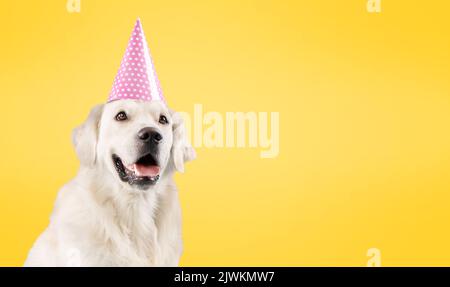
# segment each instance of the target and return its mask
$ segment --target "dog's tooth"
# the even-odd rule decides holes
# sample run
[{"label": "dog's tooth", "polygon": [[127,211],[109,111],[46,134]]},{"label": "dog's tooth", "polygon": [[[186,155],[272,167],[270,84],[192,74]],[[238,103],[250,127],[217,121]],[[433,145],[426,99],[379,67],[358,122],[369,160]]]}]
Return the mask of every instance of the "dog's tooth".
[{"label": "dog's tooth", "polygon": [[136,168],[136,164],[133,164],[133,169],[134,173],[138,176],[141,176],[141,172],[140,174],[139,169]]}]

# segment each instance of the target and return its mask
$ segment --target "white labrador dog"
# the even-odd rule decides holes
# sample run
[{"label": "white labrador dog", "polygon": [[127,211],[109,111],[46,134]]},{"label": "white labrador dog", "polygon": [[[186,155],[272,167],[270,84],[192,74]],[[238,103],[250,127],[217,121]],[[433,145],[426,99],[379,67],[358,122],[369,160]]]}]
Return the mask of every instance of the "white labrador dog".
[{"label": "white labrador dog", "polygon": [[84,124],[74,130],[73,141],[80,164],[80,169],[76,177],[62,188],[59,192],[49,226],[38,238],[28,255],[25,266],[177,266],[182,252],[181,225],[181,216],[177,190],[172,178],[174,171],[184,171],[184,162],[195,158],[195,152],[186,139],[182,117],[177,113],[172,112],[162,103],[157,101],[147,102],[128,100],[118,100],[93,108]]}]

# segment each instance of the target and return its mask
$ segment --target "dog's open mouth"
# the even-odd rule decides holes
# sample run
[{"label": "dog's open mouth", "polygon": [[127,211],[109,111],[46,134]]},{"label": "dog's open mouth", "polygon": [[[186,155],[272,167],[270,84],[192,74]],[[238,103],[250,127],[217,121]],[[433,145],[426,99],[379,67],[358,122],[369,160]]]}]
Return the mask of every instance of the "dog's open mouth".
[{"label": "dog's open mouth", "polygon": [[138,159],[134,164],[126,165],[125,166],[119,156],[113,154],[112,158],[114,163],[115,168],[118,174],[122,181],[127,182],[131,185],[144,186],[142,187],[155,184],[158,180],[160,176],[160,168],[158,165],[157,161],[153,155],[148,154]]}]

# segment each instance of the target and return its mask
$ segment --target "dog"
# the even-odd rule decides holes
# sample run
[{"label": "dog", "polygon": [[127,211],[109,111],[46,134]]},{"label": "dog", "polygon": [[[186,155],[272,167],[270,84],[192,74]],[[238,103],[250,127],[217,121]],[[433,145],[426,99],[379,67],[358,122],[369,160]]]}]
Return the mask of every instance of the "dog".
[{"label": "dog", "polygon": [[181,221],[181,213],[177,189],[172,177],[176,171],[184,172],[184,162],[192,160],[196,157],[194,150],[186,138],[183,120],[180,114],[169,110],[162,101],[142,101],[126,99],[114,101],[94,107],[85,122],[74,130],[72,138],[76,153],[81,165],[77,175],[59,191],[49,225],[36,241],[30,251],[24,265],[29,266],[177,266],[182,252]]}]

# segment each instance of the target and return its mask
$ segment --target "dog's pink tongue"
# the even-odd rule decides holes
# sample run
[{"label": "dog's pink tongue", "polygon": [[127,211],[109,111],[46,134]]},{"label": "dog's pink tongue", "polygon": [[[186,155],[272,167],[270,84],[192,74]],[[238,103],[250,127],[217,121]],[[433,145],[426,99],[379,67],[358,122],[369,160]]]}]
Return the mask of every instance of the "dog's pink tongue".
[{"label": "dog's pink tongue", "polygon": [[146,166],[138,164],[134,164],[134,169],[137,175],[140,176],[145,176],[152,177],[158,175],[160,171],[160,168],[157,166],[151,165],[153,166]]}]

